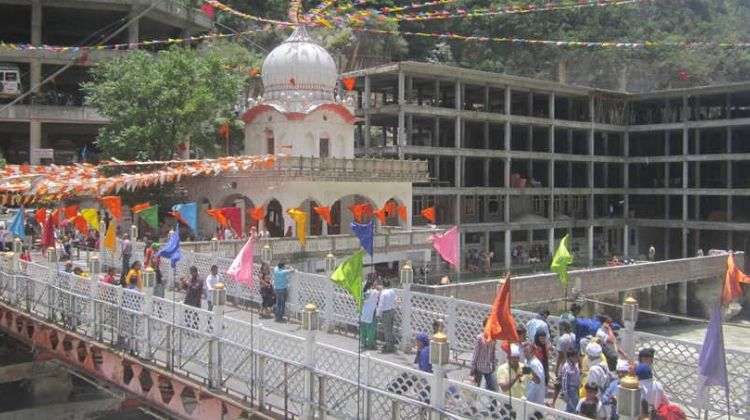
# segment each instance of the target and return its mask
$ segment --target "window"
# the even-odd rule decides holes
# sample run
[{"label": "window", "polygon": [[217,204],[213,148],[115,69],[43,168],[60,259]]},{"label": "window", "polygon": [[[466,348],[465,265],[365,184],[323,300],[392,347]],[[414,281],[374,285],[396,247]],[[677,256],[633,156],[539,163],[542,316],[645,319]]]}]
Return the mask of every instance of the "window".
[{"label": "window", "polygon": [[266,139],[267,149],[266,153],[271,154],[275,153],[275,143],[274,134],[272,130],[267,130],[266,133]]},{"label": "window", "polygon": [[421,214],[422,210],[431,207],[435,206],[435,196],[430,195],[428,196],[413,196],[413,205],[412,207],[413,211],[413,215],[417,216]]},{"label": "window", "polygon": [[488,197],[488,214],[491,215],[498,215],[500,210],[500,201],[499,196],[493,195]]},{"label": "window", "polygon": [[473,196],[466,196],[465,199],[465,209],[464,213],[467,215],[474,215],[475,213],[475,197]]},{"label": "window", "polygon": [[329,156],[329,138],[325,137],[321,137],[319,140],[319,157],[324,158],[330,157]]}]

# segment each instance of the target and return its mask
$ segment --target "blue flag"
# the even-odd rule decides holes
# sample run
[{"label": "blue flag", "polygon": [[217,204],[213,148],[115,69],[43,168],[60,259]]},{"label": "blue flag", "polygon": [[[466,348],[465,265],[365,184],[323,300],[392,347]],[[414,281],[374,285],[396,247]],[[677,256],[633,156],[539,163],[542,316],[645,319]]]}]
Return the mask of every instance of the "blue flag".
[{"label": "blue flag", "polygon": [[372,221],[367,224],[362,224],[354,222],[351,223],[351,228],[354,233],[359,239],[362,247],[367,251],[369,255],[373,256],[373,244],[374,228],[374,224]]},{"label": "blue flag", "polygon": [[171,265],[173,269],[176,268],[177,263],[181,258],[180,246],[179,239],[179,229],[177,228],[173,233],[169,241],[158,250],[156,254],[158,256],[167,258],[171,260]]},{"label": "blue flag", "polygon": [[24,208],[21,206],[11,222],[9,227],[9,231],[15,236],[21,239],[25,239],[24,220]]},{"label": "blue flag", "polygon": [[722,328],[722,311],[720,302],[718,300],[713,307],[709,323],[700,353],[698,362],[699,368],[698,401],[707,401],[707,386],[723,386],[728,399],[729,396],[724,344]]},{"label": "blue flag", "polygon": [[197,234],[197,204],[193,202],[194,203],[189,203],[177,204],[172,206],[172,211],[178,212],[181,219],[185,221],[193,232]]}]

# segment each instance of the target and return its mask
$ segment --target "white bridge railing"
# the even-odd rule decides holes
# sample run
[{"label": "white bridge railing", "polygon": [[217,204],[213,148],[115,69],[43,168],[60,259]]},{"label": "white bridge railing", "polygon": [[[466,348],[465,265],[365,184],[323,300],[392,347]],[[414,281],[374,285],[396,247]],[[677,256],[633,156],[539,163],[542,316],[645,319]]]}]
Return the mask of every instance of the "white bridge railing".
[{"label": "white bridge railing", "polygon": [[[518,418],[576,419],[580,417],[522,400],[513,399],[469,385],[382,360],[367,353],[363,355],[318,342],[313,331],[304,338],[273,330],[258,323],[252,324],[223,314],[223,307],[218,304],[212,312],[59,271],[53,266],[25,262],[13,271],[13,259],[0,258],[0,301],[36,317],[86,336],[91,340],[122,348],[147,362],[166,366],[205,382],[213,388],[227,390],[257,403],[259,407],[271,406],[287,415],[309,418],[313,416],[352,419],[471,418],[475,419]],[[293,283],[295,300],[291,301],[286,311],[294,312],[306,295],[299,290],[309,281],[319,281],[321,276],[297,275]],[[257,295],[234,284],[234,291],[257,301]],[[346,323],[351,317],[345,304],[339,321]],[[430,389],[448,390],[435,401]],[[347,297],[337,292],[335,302],[345,302]],[[202,256],[195,254],[185,259],[197,263]],[[414,321],[424,318],[415,311]]]},{"label": "white bridge railing", "polygon": [[[452,352],[456,355],[472,351],[475,337],[482,329],[482,324],[491,306],[457,299],[413,292],[407,287],[397,290],[395,333],[402,349],[408,349],[415,332],[432,332],[432,323],[437,319],[444,320]],[[705,408],[717,414],[726,413],[727,404],[721,389],[713,386],[707,407],[699,407],[695,401],[700,344],[644,333],[635,332],[635,348],[651,347],[656,350],[655,377],[663,383],[671,400],[680,404],[697,418],[699,409]],[[290,314],[299,313],[307,303],[313,303],[320,309],[320,316],[327,329],[340,328],[357,331],[358,317],[353,300],[349,294],[322,275],[298,272],[291,277],[286,311]],[[130,302],[135,302],[147,311],[159,308],[157,314],[171,313],[173,307],[180,308],[178,313],[198,313],[175,320],[185,336],[190,336],[190,343],[197,340],[196,331],[183,325],[190,318],[193,325],[211,325],[210,313],[155,298],[151,305],[144,303],[143,294],[86,281],[87,287],[102,290],[112,290],[119,298],[111,298],[111,302],[122,302],[123,310],[128,310]],[[728,350],[727,354],[732,416],[750,418],[750,352]],[[217,265],[220,273],[225,273],[232,259],[183,250],[183,256],[173,273],[168,260],[162,260],[161,268],[165,279],[171,279],[174,273],[179,277],[186,275],[190,266],[196,266],[200,274],[208,273],[211,265]],[[250,288],[224,275],[228,296],[240,301],[260,304],[257,276],[259,268],[256,264],[254,287]],[[335,369],[356,369],[356,355],[335,349],[318,354],[316,362]],[[29,281],[36,282],[48,279],[67,284],[82,284],[83,279],[56,273],[46,267],[31,265],[28,270]],[[302,356],[294,352],[295,346],[273,346],[260,349],[284,360],[300,361]],[[372,358],[377,367],[367,375],[379,376],[381,371],[390,371],[397,376],[405,372],[408,378],[420,377],[420,373],[403,367],[385,368],[386,362]],[[477,388],[452,382],[446,389],[466,391],[473,401],[485,400],[490,397]],[[513,309],[517,324],[527,322],[535,314]],[[334,375],[343,374],[341,381],[356,379],[356,370],[328,372]],[[248,327],[240,321],[225,317],[224,328],[234,323],[245,327],[231,330],[243,330],[245,341]],[[549,317],[553,344],[558,334],[558,318]],[[193,344],[190,351],[184,351],[182,358],[194,354],[201,356],[200,347]],[[472,411],[478,407],[465,409],[473,413],[468,417],[481,418],[488,408],[482,405],[484,411]],[[487,418],[491,418],[506,406],[497,401]],[[347,364],[327,360],[328,354],[351,361]],[[465,398],[456,393],[452,407],[465,403]],[[143,243],[136,243],[133,255],[142,255]],[[300,338],[281,335],[276,340],[293,342]],[[262,329],[265,341],[278,333]],[[445,407],[451,407],[450,391],[446,396]],[[136,333],[128,335],[139,341],[143,336]],[[244,368],[235,366],[230,371],[239,373]],[[553,417],[565,414],[554,411]],[[65,286],[74,293],[77,289]],[[549,358],[552,366],[555,358]],[[83,292],[82,296],[93,296]]]}]

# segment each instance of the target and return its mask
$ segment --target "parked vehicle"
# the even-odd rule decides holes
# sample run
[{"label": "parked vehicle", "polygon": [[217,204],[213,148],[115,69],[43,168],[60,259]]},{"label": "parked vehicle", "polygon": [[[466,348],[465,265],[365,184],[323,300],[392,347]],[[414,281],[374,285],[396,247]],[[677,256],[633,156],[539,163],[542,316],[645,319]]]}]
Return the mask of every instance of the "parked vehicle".
[{"label": "parked vehicle", "polygon": [[18,65],[10,63],[0,63],[0,98],[14,98],[21,94],[21,85],[20,76],[21,74]]}]

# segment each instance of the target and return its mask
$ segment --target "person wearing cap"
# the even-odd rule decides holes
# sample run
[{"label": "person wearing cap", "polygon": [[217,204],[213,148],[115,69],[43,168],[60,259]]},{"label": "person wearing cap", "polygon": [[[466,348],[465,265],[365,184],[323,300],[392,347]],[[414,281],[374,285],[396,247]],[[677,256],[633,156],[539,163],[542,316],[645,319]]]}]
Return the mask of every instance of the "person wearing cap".
[{"label": "person wearing cap", "polygon": [[547,341],[551,340],[550,339],[549,327],[547,323],[547,319],[550,314],[549,310],[544,309],[540,311],[536,317],[528,321],[526,325],[527,335],[527,340],[532,343],[535,339],[535,338],[538,331],[543,331],[546,336]]},{"label": "person wearing cap", "polygon": [[603,394],[602,401],[605,411],[608,415],[608,419],[613,420],[617,420],[619,417],[617,410],[617,400],[619,396],[619,384],[621,379],[629,374],[630,364],[626,359],[618,359],[616,367],[616,372],[617,376],[611,380],[607,388]]},{"label": "person wearing cap", "polygon": [[415,336],[415,341],[417,349],[415,358],[414,363],[417,365],[418,369],[424,372],[431,373],[433,372],[432,366],[430,362],[430,350],[429,346],[430,344],[430,340],[428,335],[424,333],[417,333]]},{"label": "person wearing cap", "polygon": [[609,371],[606,362],[602,362],[602,349],[600,345],[596,343],[589,343],[586,349],[587,356],[589,360],[589,366],[588,373],[585,384],[592,384],[598,386],[600,401],[602,395],[608,384],[610,377]]},{"label": "person wearing cap", "polygon": [[536,356],[536,345],[529,343],[525,343],[524,348],[524,352],[526,359],[527,374],[529,375],[529,379],[526,388],[525,396],[528,401],[539,404],[543,404],[546,396],[545,373],[542,363]]},{"label": "person wearing cap", "polygon": [[635,374],[639,381],[641,392],[641,398],[648,404],[649,412],[654,412],[663,405],[669,403],[668,399],[661,383],[654,379],[652,369],[650,365],[643,363],[639,363],[635,368]]},{"label": "person wearing cap", "polygon": [[520,398],[524,396],[528,376],[523,374],[524,365],[520,363],[521,351],[521,347],[517,344],[510,344],[509,349],[507,362],[499,366],[496,370],[496,378],[499,389],[502,393],[516,398]]},{"label": "person wearing cap", "polygon": [[639,351],[638,356],[638,363],[646,364],[650,366],[653,366],[653,361],[655,354],[655,350],[652,348],[644,348]]}]

